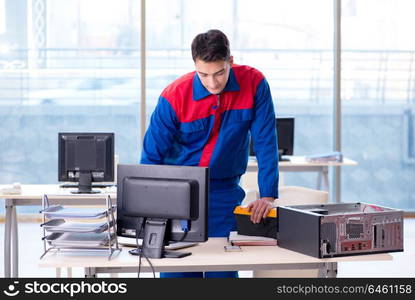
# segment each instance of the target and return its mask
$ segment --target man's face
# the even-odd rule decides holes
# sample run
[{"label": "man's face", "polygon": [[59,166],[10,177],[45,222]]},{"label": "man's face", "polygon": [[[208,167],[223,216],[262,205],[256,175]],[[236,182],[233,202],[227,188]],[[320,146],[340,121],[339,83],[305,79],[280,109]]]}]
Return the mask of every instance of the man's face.
[{"label": "man's face", "polygon": [[196,59],[195,64],[196,71],[204,87],[212,94],[219,94],[225,87],[228,80],[231,67],[233,62],[233,58],[231,56],[230,59],[225,61],[220,60],[212,62],[205,62],[199,59]]}]

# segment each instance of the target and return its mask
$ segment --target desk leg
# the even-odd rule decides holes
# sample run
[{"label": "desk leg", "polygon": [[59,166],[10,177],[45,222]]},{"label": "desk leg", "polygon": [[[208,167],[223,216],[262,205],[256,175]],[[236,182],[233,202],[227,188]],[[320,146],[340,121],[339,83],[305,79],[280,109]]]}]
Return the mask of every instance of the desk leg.
[{"label": "desk leg", "polygon": [[331,278],[335,278],[337,277],[338,269],[338,264],[337,262],[333,262],[331,263],[327,263],[329,264],[328,268],[327,277]]},{"label": "desk leg", "polygon": [[85,268],[85,278],[95,278],[97,277],[96,270],[96,269],[92,267],[87,267],[89,268]]},{"label": "desk leg", "polygon": [[328,171],[328,167],[326,166],[322,166],[320,172],[318,172],[317,184],[317,188],[318,190],[322,190],[322,184],[323,186],[323,190],[328,191],[329,191],[329,186]]},{"label": "desk leg", "polygon": [[329,192],[329,186],[328,171],[328,167],[326,166],[324,166],[322,172],[323,176],[324,190]]},{"label": "desk leg", "polygon": [[11,238],[12,226],[13,206],[10,204],[10,200],[6,198],[5,203],[5,222],[4,243],[4,277],[6,278],[10,278],[11,276]]},{"label": "desk leg", "polygon": [[316,186],[317,190],[321,190],[321,184],[322,186],[321,181],[322,183],[323,170],[319,172],[318,173],[317,182]]},{"label": "desk leg", "polygon": [[18,276],[18,265],[19,261],[18,255],[19,251],[18,246],[18,228],[17,219],[16,206],[12,206],[12,222],[11,226],[12,240],[12,277],[17,278]]},{"label": "desk leg", "polygon": [[337,276],[337,266],[338,266],[337,262],[327,262],[329,263],[325,263],[324,265],[319,271],[318,277],[323,278],[336,278]]}]

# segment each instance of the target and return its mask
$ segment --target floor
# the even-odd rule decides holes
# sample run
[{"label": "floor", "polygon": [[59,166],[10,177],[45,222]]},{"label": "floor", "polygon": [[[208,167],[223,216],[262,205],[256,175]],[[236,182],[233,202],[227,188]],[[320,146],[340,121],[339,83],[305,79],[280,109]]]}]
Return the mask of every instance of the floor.
[{"label": "floor", "polygon": [[[415,277],[415,218],[411,218],[404,221],[404,239],[405,243],[404,247],[405,251],[397,253],[392,253],[393,261],[379,262],[339,263],[338,270],[338,277]],[[40,268],[36,265],[43,250],[43,245],[40,238],[42,234],[39,223],[19,223],[19,247],[20,251],[19,260],[19,277],[55,277],[55,270],[47,268]],[[0,251],[0,276],[4,278],[3,252],[2,248]],[[83,268],[75,269],[71,272],[73,277],[83,277]],[[4,222],[0,226],[0,242],[3,249],[4,234]],[[239,277],[252,277],[252,271],[241,271]],[[139,277],[152,277],[153,273],[144,273]],[[123,274],[122,277],[137,277],[137,274]],[[64,270],[62,276],[65,278],[66,274]]]}]

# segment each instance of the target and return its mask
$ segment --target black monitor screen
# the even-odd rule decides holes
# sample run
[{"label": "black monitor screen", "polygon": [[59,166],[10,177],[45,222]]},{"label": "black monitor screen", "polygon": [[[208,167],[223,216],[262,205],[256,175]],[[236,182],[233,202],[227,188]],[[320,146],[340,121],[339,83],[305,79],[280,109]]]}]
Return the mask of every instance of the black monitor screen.
[{"label": "black monitor screen", "polygon": [[[281,156],[293,155],[294,141],[294,117],[277,117],[276,120],[276,127],[278,139],[278,151],[280,161],[285,159]],[[255,152],[254,152],[252,140],[251,139],[250,150],[250,156],[255,156]]]},{"label": "black monitor screen", "polygon": [[114,181],[114,133],[72,133],[59,133],[58,138],[58,181],[67,181],[78,182],[79,188],[75,193],[91,193],[96,191],[91,190],[91,182]]},{"label": "black monitor screen", "polygon": [[[197,219],[198,211],[198,184],[196,180],[186,179],[170,179],[154,178],[132,177],[125,177],[122,183],[123,195],[126,201],[123,201],[123,206],[127,215],[133,216],[158,218],[177,219],[188,220]],[[132,199],[137,201],[128,201]],[[168,198],[168,204],[165,203]]]},{"label": "black monitor screen", "polygon": [[278,144],[279,154],[282,155],[293,155],[294,139],[294,118],[292,117],[282,117],[276,119],[276,126],[278,137]]},{"label": "black monitor screen", "polygon": [[[117,235],[125,237],[137,237],[143,239],[143,252],[149,257],[161,258],[172,254],[164,251],[163,246],[172,241],[195,242],[203,242],[207,240],[207,216],[208,194],[209,170],[205,167],[158,165],[127,165],[119,164],[117,172]],[[151,249],[146,242],[151,235],[155,246]]]}]

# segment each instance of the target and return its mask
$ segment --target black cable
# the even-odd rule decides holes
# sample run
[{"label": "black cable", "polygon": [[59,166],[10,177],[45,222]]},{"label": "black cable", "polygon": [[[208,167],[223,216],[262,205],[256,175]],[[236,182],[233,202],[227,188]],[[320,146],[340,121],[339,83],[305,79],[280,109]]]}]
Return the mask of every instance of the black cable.
[{"label": "black cable", "polygon": [[185,238],[186,237],[188,232],[189,232],[189,230],[185,230],[183,235],[182,238],[177,242],[182,242]]},{"label": "black cable", "polygon": [[[139,231],[137,227],[136,232],[136,241],[137,253],[139,257],[139,263],[138,274],[138,278],[140,278],[141,266],[141,256],[142,250],[139,245],[138,243],[138,239],[144,226],[145,220],[145,218],[142,219],[140,230],[139,228]],[[137,232],[138,230],[138,234]]]},{"label": "black cable", "polygon": [[136,236],[136,243],[137,251],[139,258],[139,264],[137,278],[140,278],[141,266],[141,251],[138,244],[138,239]]},{"label": "black cable", "polygon": [[155,271],[155,270],[151,262],[147,256],[145,255],[143,251],[141,251],[141,252],[147,261],[151,268],[153,274],[153,278],[156,278]]},{"label": "black cable", "polygon": [[151,262],[148,257],[144,254],[143,247],[144,240],[143,239],[141,247],[139,247],[138,242],[138,237],[139,237],[141,232],[144,227],[145,221],[146,223],[146,218],[143,218],[140,229],[139,229],[138,234],[136,229],[136,242],[137,250],[139,258],[139,265],[138,274],[138,278],[140,277],[141,269],[141,256],[143,255],[147,261],[151,268],[153,274],[153,278],[156,278],[155,271],[155,270]]}]

